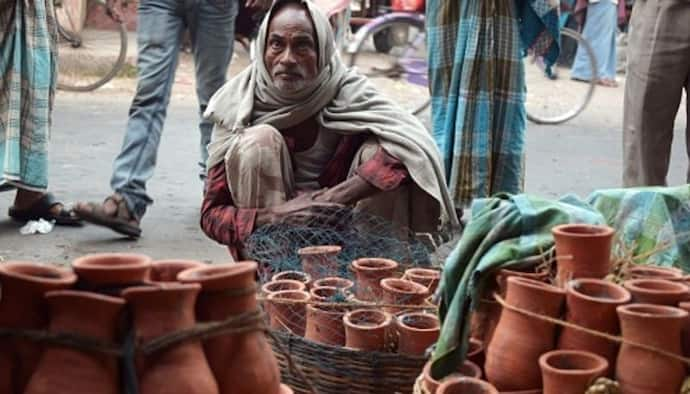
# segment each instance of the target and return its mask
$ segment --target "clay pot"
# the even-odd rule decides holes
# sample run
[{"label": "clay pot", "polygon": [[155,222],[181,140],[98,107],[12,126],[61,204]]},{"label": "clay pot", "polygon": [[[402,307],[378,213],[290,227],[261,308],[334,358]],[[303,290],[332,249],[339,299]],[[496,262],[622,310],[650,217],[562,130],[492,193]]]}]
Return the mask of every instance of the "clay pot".
[{"label": "clay pot", "polygon": [[661,305],[674,306],[683,301],[687,301],[690,294],[687,286],[682,283],[656,279],[634,279],[623,282],[623,286],[631,293],[633,302],[638,303],[645,303]]},{"label": "clay pot", "polygon": [[557,257],[557,269],[556,284],[562,288],[570,279],[585,278],[592,278],[603,279],[609,272],[611,267],[610,258],[614,231],[611,227],[585,224],[568,224],[556,226],[551,230],[554,237]]},{"label": "clay pot", "polygon": [[[295,290],[284,290],[270,293],[267,298],[267,305],[270,306],[270,320],[271,328],[282,331],[286,331],[298,336],[304,336],[306,321],[306,303],[294,303],[294,301],[301,302],[307,302],[310,298],[310,294],[305,291]],[[288,301],[285,303],[275,302],[278,300]]]},{"label": "clay pot", "polygon": [[507,278],[515,276],[516,277],[521,277],[547,283],[549,278],[549,271],[534,272],[534,267],[527,270],[511,269],[500,269],[495,276],[496,282],[498,286],[499,293],[501,296],[505,296],[506,289],[507,285]]},{"label": "clay pot", "polygon": [[338,276],[345,273],[341,268],[336,258],[342,249],[340,246],[332,245],[314,246],[302,248],[298,250],[302,266],[302,271],[308,274],[315,280],[331,276]]},{"label": "clay pot", "polygon": [[[682,350],[684,356],[689,357],[690,355],[690,316],[685,321],[682,331]],[[679,308],[684,310],[690,314],[690,302],[681,302],[678,306]]]},{"label": "clay pot", "polygon": [[380,283],[381,279],[393,277],[398,268],[399,264],[395,261],[389,259],[377,258],[362,258],[353,261],[351,266],[356,278],[356,288],[355,290],[356,298],[361,301],[380,301],[383,292]]},{"label": "clay pot", "polygon": [[152,262],[147,283],[156,282],[177,282],[177,274],[187,269],[207,266],[204,263],[192,260],[159,260]]},{"label": "clay pot", "polygon": [[349,293],[354,286],[354,282],[348,279],[337,277],[328,277],[326,278],[319,279],[313,282],[313,288],[324,287],[334,287],[341,290],[346,293]]},{"label": "clay pot", "polygon": [[[62,346],[47,345],[26,389],[25,394],[47,394],[60,393],[83,394],[120,394],[118,365],[115,357],[93,352],[88,352]],[[112,344],[116,342],[119,313],[126,303],[122,299],[81,291],[62,290],[48,292],[45,297],[51,309],[50,332],[75,334],[105,344]]]},{"label": "clay pot", "polygon": [[537,389],[533,390],[529,390],[509,391],[500,391],[499,394],[542,394],[542,390],[540,389]]},{"label": "clay pot", "polygon": [[272,276],[271,281],[286,280],[295,280],[301,282],[305,284],[306,288],[310,287],[312,282],[312,278],[310,275],[300,271],[284,271],[275,274]]},{"label": "clay pot", "polygon": [[466,359],[483,368],[485,361],[484,350],[484,344],[481,340],[474,338],[470,338],[469,340],[467,353],[466,354]]},{"label": "clay pot", "polygon": [[[620,331],[618,316],[616,312],[616,307],[630,302],[631,295],[625,288],[605,280],[581,278],[571,281],[567,284],[566,309],[566,320],[577,325],[598,331],[614,335],[618,335]],[[558,348],[587,351],[605,357],[611,370],[606,373],[611,376],[616,359],[618,345],[614,342],[563,326],[559,341]]]},{"label": "clay pot", "polygon": [[[189,340],[174,345],[149,355],[137,354],[136,362],[139,393],[148,394],[159,393],[164,386],[169,394],[211,394],[219,392],[204,354],[200,340]],[[196,324],[194,308],[200,286],[196,284],[162,283],[157,285],[128,288],[122,292],[132,311],[137,344],[142,344],[155,338],[192,327]]]},{"label": "clay pot", "polygon": [[336,346],[343,346],[345,343],[345,332],[343,318],[345,311],[342,309],[327,308],[309,304],[306,309],[307,313],[305,335],[306,339],[319,343]]},{"label": "clay pot", "polygon": [[[213,337],[205,341],[204,347],[207,358],[216,378],[221,394],[275,394],[281,392],[280,375],[277,362],[270,346],[261,330],[255,330],[244,333]],[[202,284],[202,290],[197,307],[197,315],[202,322],[222,321],[234,316],[257,311],[259,307],[253,290],[256,286],[255,278],[258,264],[252,261],[221,264],[184,271],[178,275],[178,280],[187,283],[196,282]]]},{"label": "clay pot", "polygon": [[629,269],[627,273],[630,279],[654,279],[677,280],[682,280],[683,276],[683,272],[677,268],[669,267],[664,267],[649,265],[636,265]]},{"label": "clay pot", "polygon": [[[382,299],[384,304],[395,305],[423,305],[429,295],[428,289],[421,285],[408,280],[393,278],[387,278],[381,280],[380,284],[383,291]],[[387,306],[382,308],[387,312],[397,314],[405,311],[405,308]]]},{"label": "clay pot", "polygon": [[148,278],[152,260],[150,257],[141,254],[119,253],[104,253],[102,254],[91,254],[76,259],[72,264],[73,268],[79,279],[79,285],[81,288],[110,294],[118,295],[122,289],[131,286],[145,284],[147,278]]},{"label": "clay pot", "polygon": [[[49,309],[43,295],[49,291],[67,289],[74,285],[77,279],[75,274],[69,271],[51,266],[28,262],[15,262],[11,261],[0,264],[0,285],[1,289],[0,308],[0,327],[14,329],[45,329],[49,322]],[[40,357],[42,346],[34,342],[16,338],[0,337],[0,394],[15,393],[22,393],[35,369]]]},{"label": "clay pot", "polygon": [[[339,289],[335,287],[315,287],[310,290],[310,295],[312,300],[317,302],[326,303],[342,303],[346,301],[347,297],[343,290]],[[336,306],[322,306],[324,305],[320,306],[329,309],[342,309],[342,307]]]},{"label": "clay pot", "polygon": [[[616,378],[624,394],[679,393],[685,377],[685,367],[683,363],[662,355],[637,347],[623,343],[617,358],[616,371]],[[617,307],[617,311],[621,322],[622,335],[624,340],[646,345],[675,354],[681,355],[681,330],[688,316],[688,312],[674,307],[646,304],[630,304]]]},{"label": "clay pot", "polygon": [[269,282],[264,284],[261,288],[262,292],[268,296],[272,293],[280,291],[306,291],[306,286],[303,282],[292,280],[283,279]]},{"label": "clay pot", "polygon": [[[548,322],[527,316],[521,313],[504,308],[501,313],[500,318],[486,352],[485,372],[488,380],[500,390],[531,390],[541,387],[541,376],[538,366],[538,360],[541,355],[555,347],[556,326]],[[541,282],[519,277],[509,277],[507,281],[506,301],[509,305],[532,312],[554,318],[560,317],[565,295],[565,290]]]},{"label": "clay pot", "polygon": [[401,315],[397,317],[398,346],[398,352],[403,354],[414,355],[424,355],[427,349],[437,341],[440,331],[440,322],[437,316],[427,313],[413,312]]},{"label": "clay pot", "polygon": [[593,353],[583,351],[571,350],[556,350],[543,354],[538,361],[541,368],[543,380],[543,390],[544,394],[583,394],[594,380],[605,375],[609,365],[606,359]]},{"label": "clay pot", "polygon": [[461,377],[452,377],[443,381],[443,382],[438,388],[436,392],[438,394],[498,394],[498,392],[494,386],[484,381],[475,378]]},{"label": "clay pot", "polygon": [[440,282],[441,276],[441,272],[435,269],[419,268],[411,268],[406,270],[402,278],[403,279],[409,280],[424,286],[429,290],[429,294],[434,294]]},{"label": "clay pot", "polygon": [[[468,377],[480,379],[482,375],[481,369],[478,366],[471,362],[466,360],[458,369],[456,373],[449,375],[446,379],[452,376]],[[440,381],[432,377],[431,372],[431,360],[425,364],[423,371],[423,388],[431,394],[436,393],[440,384]]]},{"label": "clay pot", "polygon": [[391,315],[382,311],[367,309],[360,309],[346,313],[343,318],[345,329],[346,342],[345,346],[352,349],[368,351],[384,351],[390,348],[392,341],[391,337],[393,320]]}]

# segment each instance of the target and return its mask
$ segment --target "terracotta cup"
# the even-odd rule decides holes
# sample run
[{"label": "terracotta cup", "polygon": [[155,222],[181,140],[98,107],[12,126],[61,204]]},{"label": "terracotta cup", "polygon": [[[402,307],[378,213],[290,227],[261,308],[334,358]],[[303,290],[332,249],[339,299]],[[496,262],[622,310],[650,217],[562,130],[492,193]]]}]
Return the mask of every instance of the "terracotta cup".
[{"label": "terracotta cup", "polygon": [[275,281],[287,279],[288,280],[295,280],[301,282],[305,284],[306,288],[310,287],[313,280],[310,275],[301,271],[296,271],[292,270],[290,271],[285,271],[274,274],[271,278],[271,281]]},{"label": "terracotta cup", "polygon": [[305,291],[297,290],[284,290],[270,293],[267,298],[267,305],[270,305],[269,311],[271,327],[277,330],[286,331],[298,336],[304,336],[306,321],[306,303],[310,298],[310,294]]},{"label": "terracotta cup", "polygon": [[383,307],[384,311],[395,314],[407,311],[404,307],[395,307],[391,305],[423,305],[429,295],[428,289],[420,284],[407,280],[395,278],[387,278],[381,280],[380,284],[383,291],[382,301],[389,306]]},{"label": "terracotta cup", "polygon": [[633,302],[638,303],[645,303],[661,305],[674,306],[683,301],[688,300],[690,293],[687,286],[682,283],[665,280],[655,279],[632,279],[624,282],[623,286],[631,293]]},{"label": "terracotta cup", "polygon": [[[624,342],[619,352],[616,365],[616,378],[623,393],[627,394],[678,393],[686,376],[686,369],[683,363],[668,357]],[[622,336],[624,340],[649,346],[677,355],[682,354],[681,339],[681,333],[683,326],[688,318],[688,312],[675,307],[647,304],[630,304],[617,307],[621,325]]]},{"label": "terracotta cup", "polygon": [[608,363],[606,359],[593,353],[574,350],[556,350],[545,353],[539,358],[539,364],[542,371],[543,385],[543,394],[583,394],[594,380],[605,375],[608,368]]},{"label": "terracotta cup", "polygon": [[306,308],[306,321],[305,338],[318,343],[335,346],[341,346],[345,345],[345,330],[343,320],[345,313],[343,309],[326,308],[315,305],[308,304]]},{"label": "terracotta cup", "polygon": [[356,288],[355,290],[356,298],[361,301],[368,301],[372,302],[381,300],[382,290],[380,283],[382,279],[394,276],[399,266],[397,262],[393,260],[380,258],[361,258],[352,262],[351,267],[355,273],[356,279]]},{"label": "terracotta cup", "polygon": [[[423,383],[422,381],[423,388],[431,394],[436,393],[442,380],[439,380],[433,377],[431,373],[431,360],[425,364],[423,371]],[[456,376],[476,378],[481,378],[482,374],[481,368],[470,361],[467,360],[458,367],[457,371],[449,376]]]},{"label": "terracotta cup", "polygon": [[557,257],[557,269],[556,284],[562,288],[570,279],[585,278],[595,278],[602,279],[608,274],[611,268],[610,259],[613,238],[615,231],[611,227],[585,224],[568,224],[556,226],[551,230],[554,237]]},{"label": "terracotta cup", "polygon": [[436,392],[438,394],[498,394],[496,388],[489,383],[476,378],[460,377],[451,377],[444,380],[438,388]]},{"label": "terracotta cup", "polygon": [[325,278],[319,279],[313,282],[313,288],[324,287],[334,287],[341,290],[346,293],[349,293],[354,286],[354,282],[348,279],[337,277],[327,277]]},{"label": "terracotta cup", "polygon": [[[682,330],[682,349],[684,357],[690,357],[690,317],[686,318]],[[678,306],[679,308],[684,310],[690,314],[690,302],[681,302]]]},{"label": "terracotta cup", "polygon": [[261,288],[262,292],[267,296],[273,293],[280,291],[288,291],[286,290],[295,291],[306,291],[306,285],[302,282],[294,280],[284,279],[279,280],[275,280],[270,282],[265,283]]},{"label": "terracotta cup", "polygon": [[677,280],[681,280],[683,277],[683,272],[677,268],[648,265],[639,264],[631,267],[627,272],[629,279],[654,279]]},{"label": "terracotta cup", "polygon": [[170,259],[168,260],[158,260],[152,262],[149,274],[148,282],[177,282],[177,275],[186,269],[202,267],[206,265],[202,262],[193,260],[182,260]]},{"label": "terracotta cup", "polygon": [[398,350],[399,353],[411,355],[424,355],[427,349],[437,341],[440,331],[440,322],[437,316],[432,314],[420,312],[412,312],[397,316]]},{"label": "terracotta cup", "polygon": [[[618,316],[616,310],[618,306],[629,303],[631,299],[630,293],[623,287],[604,280],[598,279],[581,278],[568,282],[566,290],[566,320],[574,324],[597,331],[617,336],[620,332]],[[567,327],[563,327],[559,339],[558,349],[562,349],[587,351],[603,357],[608,361],[609,369],[607,375],[612,376],[613,369],[618,351],[618,344],[603,338],[597,337],[584,332]]]},{"label": "terracotta cup", "polygon": [[411,268],[406,270],[402,278],[408,280],[415,282],[424,286],[429,290],[429,294],[434,294],[440,282],[441,276],[440,270],[425,268]]},{"label": "terracotta cup", "polygon": [[341,252],[342,248],[336,245],[325,245],[323,246],[314,246],[302,248],[298,250],[302,266],[302,271],[311,276],[314,280],[331,276],[339,276],[341,273],[340,265],[337,260],[337,256]]},{"label": "terracotta cup", "polygon": [[79,278],[79,283],[82,288],[116,294],[119,294],[121,289],[130,286],[144,284],[149,276],[149,272],[151,268],[152,259],[146,255],[127,253],[104,253],[100,254],[92,254],[83,256],[73,261],[72,265],[75,272]]},{"label": "terracotta cup", "polygon": [[470,338],[469,340],[466,358],[482,368],[483,368],[485,361],[485,357],[484,353],[485,349],[484,343],[480,340],[475,338]]},{"label": "terracotta cup", "polygon": [[345,346],[352,349],[368,351],[384,351],[390,348],[392,340],[391,336],[393,327],[393,320],[391,315],[383,311],[368,309],[358,309],[346,313],[343,318],[345,329],[346,342]]}]

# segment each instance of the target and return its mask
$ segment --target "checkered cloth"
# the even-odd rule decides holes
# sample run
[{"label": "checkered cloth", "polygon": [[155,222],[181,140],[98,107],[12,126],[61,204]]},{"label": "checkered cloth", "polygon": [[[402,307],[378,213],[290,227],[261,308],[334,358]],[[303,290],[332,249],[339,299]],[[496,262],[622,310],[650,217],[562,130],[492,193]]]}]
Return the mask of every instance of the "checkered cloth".
[{"label": "checkered cloth", "polygon": [[9,0],[0,7],[0,189],[16,186],[35,191],[42,191],[47,188],[48,148],[49,133],[56,81],[57,61],[57,34],[53,0]]},{"label": "checkered cloth", "polygon": [[499,192],[518,193],[523,187],[524,133],[526,124],[524,72],[522,58],[529,48],[544,56],[547,65],[553,64],[558,56],[558,3],[545,0],[508,1],[503,0],[428,0],[426,6],[430,87],[432,99],[432,132],[443,157],[450,190],[457,206],[467,205],[475,198],[487,197]]}]

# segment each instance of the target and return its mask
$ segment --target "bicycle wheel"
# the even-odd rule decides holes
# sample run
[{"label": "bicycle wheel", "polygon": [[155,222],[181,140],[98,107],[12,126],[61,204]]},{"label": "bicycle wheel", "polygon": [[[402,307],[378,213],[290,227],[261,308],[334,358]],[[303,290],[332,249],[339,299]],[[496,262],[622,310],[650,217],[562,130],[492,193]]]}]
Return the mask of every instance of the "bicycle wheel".
[{"label": "bicycle wheel", "polygon": [[92,91],[102,86],[116,76],[121,69],[125,61],[127,48],[127,32],[123,23],[114,23],[114,29],[105,28],[87,27],[82,30],[80,34],[73,33],[69,28],[63,25],[58,20],[58,76],[57,87],[62,90],[80,92]]},{"label": "bicycle wheel", "polygon": [[[561,124],[574,118],[584,110],[592,98],[596,85],[594,78],[589,81],[579,81],[571,78],[570,71],[573,62],[567,52],[563,52],[552,68],[552,75],[546,75],[541,59],[533,56],[525,59],[525,74],[527,90],[526,105],[527,118],[531,121],[538,124]],[[577,32],[568,28],[562,28],[561,33],[561,47],[577,47],[584,61],[585,73],[593,76],[597,74],[597,61],[591,45]]]},{"label": "bicycle wheel", "polygon": [[[426,52],[426,44],[423,17],[414,14],[392,13],[375,19],[366,25],[360,28],[348,48],[349,58],[348,64],[367,77],[382,94],[397,102],[406,110],[417,115],[429,105],[429,97]],[[381,32],[390,32],[382,34],[390,34],[390,51],[383,53],[378,51],[375,42]]]}]

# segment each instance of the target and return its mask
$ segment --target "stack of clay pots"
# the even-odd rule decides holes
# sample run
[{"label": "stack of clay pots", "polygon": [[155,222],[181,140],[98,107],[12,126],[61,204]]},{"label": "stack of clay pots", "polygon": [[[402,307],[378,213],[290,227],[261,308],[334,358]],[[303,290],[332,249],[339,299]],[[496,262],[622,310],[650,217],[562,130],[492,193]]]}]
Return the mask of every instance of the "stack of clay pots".
[{"label": "stack of clay pots", "polygon": [[271,327],[276,330],[286,331],[317,343],[363,351],[394,352],[421,357],[438,338],[440,328],[437,316],[424,310],[436,308],[428,299],[437,289],[440,279],[440,271],[423,268],[413,268],[402,271],[397,261],[380,258],[361,258],[346,264],[336,260],[340,251],[340,246],[313,246],[299,250],[302,267],[302,271],[286,271],[277,273],[261,287],[265,298],[265,308],[269,315]]},{"label": "stack of clay pots", "polygon": [[[277,363],[262,331],[262,322],[257,303],[255,279],[257,264],[253,262],[208,265],[193,261],[151,261],[150,257],[134,254],[99,254],[85,256],[74,261],[72,270],[31,262],[8,262],[0,264],[0,329],[8,329],[18,333],[52,333],[67,341],[63,343],[33,341],[17,335],[0,336],[0,394],[118,394],[123,392],[120,367],[125,338],[131,334],[134,338],[136,382],[140,394],[168,393],[173,394],[285,394],[293,392],[281,383]],[[144,352],[142,346],[157,338],[199,328],[196,323],[223,321],[234,316],[256,316],[255,329],[227,332],[202,340],[196,337]]]},{"label": "stack of clay pots", "polygon": [[[628,279],[619,285],[603,279],[611,272],[611,248],[614,231],[610,227],[574,224],[554,227],[557,260],[554,278],[547,273],[539,272],[501,270],[496,276],[496,284],[491,290],[500,296],[509,307],[502,307],[497,303],[482,310],[483,322],[473,322],[472,336],[487,343],[482,366],[486,380],[503,393],[581,394],[598,378],[605,377],[616,380],[623,394],[644,394],[679,393],[686,374],[686,366],[679,360],[633,344],[642,344],[670,354],[690,356],[689,282],[680,270],[639,265],[627,272]],[[613,337],[623,337],[623,344],[619,345]],[[557,324],[550,318],[574,324]],[[610,337],[592,335],[591,330]],[[529,314],[535,314],[546,318],[537,318]]]}]

